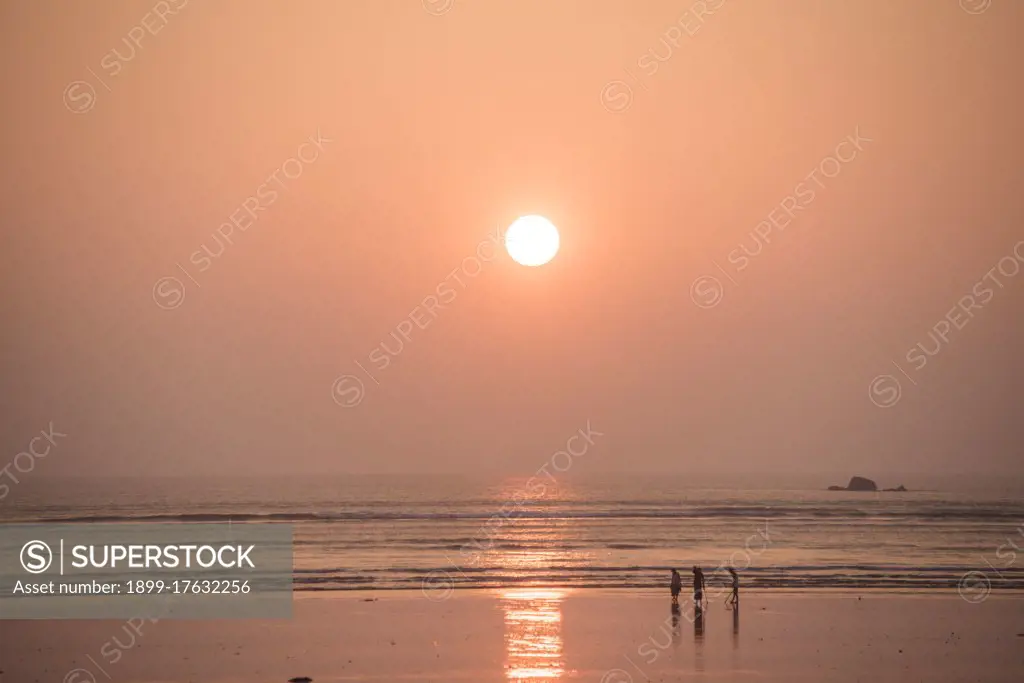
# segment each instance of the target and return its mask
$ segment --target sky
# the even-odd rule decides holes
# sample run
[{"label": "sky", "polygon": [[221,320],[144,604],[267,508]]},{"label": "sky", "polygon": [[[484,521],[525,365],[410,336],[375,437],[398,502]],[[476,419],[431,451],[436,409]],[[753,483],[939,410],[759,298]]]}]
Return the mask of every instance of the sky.
[{"label": "sky", "polygon": [[[1024,341],[1024,203],[1020,171],[1024,5],[1010,0],[865,0],[860,2],[527,0],[306,0],[290,3],[121,0],[102,4],[13,1],[0,4],[5,163],[0,171],[0,374],[0,468],[19,460],[19,476],[491,472],[529,475],[582,429],[600,433],[581,465],[583,472],[844,472],[884,478],[886,472],[1019,473],[1024,439],[1018,415]],[[538,269],[517,265],[501,248],[501,233],[517,216],[543,214],[561,230],[561,251]]]}]

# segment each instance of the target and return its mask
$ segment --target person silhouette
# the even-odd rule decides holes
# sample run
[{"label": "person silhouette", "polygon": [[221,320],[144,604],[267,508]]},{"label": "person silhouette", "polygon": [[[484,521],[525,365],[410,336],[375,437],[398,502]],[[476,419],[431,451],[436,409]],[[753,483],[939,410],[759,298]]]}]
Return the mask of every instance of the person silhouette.
[{"label": "person silhouette", "polygon": [[681,592],[682,581],[680,575],[676,569],[672,569],[671,572],[670,591],[671,591],[672,604],[678,606],[678,597]]},{"label": "person silhouette", "polygon": [[734,568],[730,566],[726,570],[731,574],[732,580],[732,594],[726,598],[726,606],[735,609],[739,609],[738,600],[739,578]]},{"label": "person silhouette", "polygon": [[695,608],[699,614],[702,610],[703,606],[703,599],[705,588],[705,579],[702,569],[697,565],[693,565],[693,587]]}]

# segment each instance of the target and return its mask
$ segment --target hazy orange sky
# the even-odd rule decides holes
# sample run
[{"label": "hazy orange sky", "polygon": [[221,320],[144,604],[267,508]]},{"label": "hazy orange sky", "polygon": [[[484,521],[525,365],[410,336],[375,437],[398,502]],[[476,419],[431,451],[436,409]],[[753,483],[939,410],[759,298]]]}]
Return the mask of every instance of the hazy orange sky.
[{"label": "hazy orange sky", "polygon": [[[0,465],[5,465],[51,422],[68,437],[37,468],[41,474],[484,471],[531,474],[588,421],[605,436],[580,471],[670,471],[1014,472],[1020,469],[1024,274],[1006,278],[919,370],[906,357],[918,343],[935,348],[930,332],[1024,238],[1022,48],[1024,3],[945,0],[865,0],[860,2],[525,0],[358,0],[61,3],[14,0],[0,4],[5,161],[0,191],[3,220],[0,362],[4,381]],[[526,269],[499,253],[460,284],[451,278],[495,231],[534,212],[549,217],[561,230],[562,250],[548,266]],[[828,157],[856,130],[869,141],[738,270],[736,249],[759,249],[755,229]],[[369,358],[446,281],[455,293],[381,370]],[[291,157],[315,155],[260,202],[255,221],[219,247],[215,234]],[[342,375],[361,377],[366,390],[357,406],[338,405],[331,386]],[[891,373],[900,384],[899,402],[886,404],[873,379]],[[158,280],[177,277],[185,297],[168,299]]]}]

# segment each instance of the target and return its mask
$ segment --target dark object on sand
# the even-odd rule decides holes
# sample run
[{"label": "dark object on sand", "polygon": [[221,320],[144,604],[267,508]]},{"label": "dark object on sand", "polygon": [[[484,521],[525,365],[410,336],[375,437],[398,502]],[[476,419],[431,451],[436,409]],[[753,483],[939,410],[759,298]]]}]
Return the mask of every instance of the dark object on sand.
[{"label": "dark object on sand", "polygon": [[878,488],[875,482],[869,479],[857,476],[853,476],[846,488],[835,486],[830,486],[828,490],[865,491],[877,491]]},{"label": "dark object on sand", "polygon": [[313,679],[304,676],[302,677],[297,677],[289,679],[288,683],[312,683]]}]

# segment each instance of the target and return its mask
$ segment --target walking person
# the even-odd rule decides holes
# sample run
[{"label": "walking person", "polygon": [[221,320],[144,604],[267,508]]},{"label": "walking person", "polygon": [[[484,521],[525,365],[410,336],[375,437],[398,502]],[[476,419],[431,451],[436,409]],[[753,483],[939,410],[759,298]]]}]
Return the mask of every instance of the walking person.
[{"label": "walking person", "polygon": [[730,566],[726,570],[731,574],[732,580],[732,594],[726,598],[726,604],[727,608],[738,609],[738,598],[739,580],[738,575],[734,568]]},{"label": "walking person", "polygon": [[671,578],[670,587],[672,602],[674,606],[678,606],[678,598],[681,591],[682,581],[680,575],[676,569],[671,569]]},{"label": "walking person", "polygon": [[698,613],[702,611],[703,607],[704,592],[706,588],[704,574],[702,570],[698,565],[693,565],[693,586],[695,607]]}]

